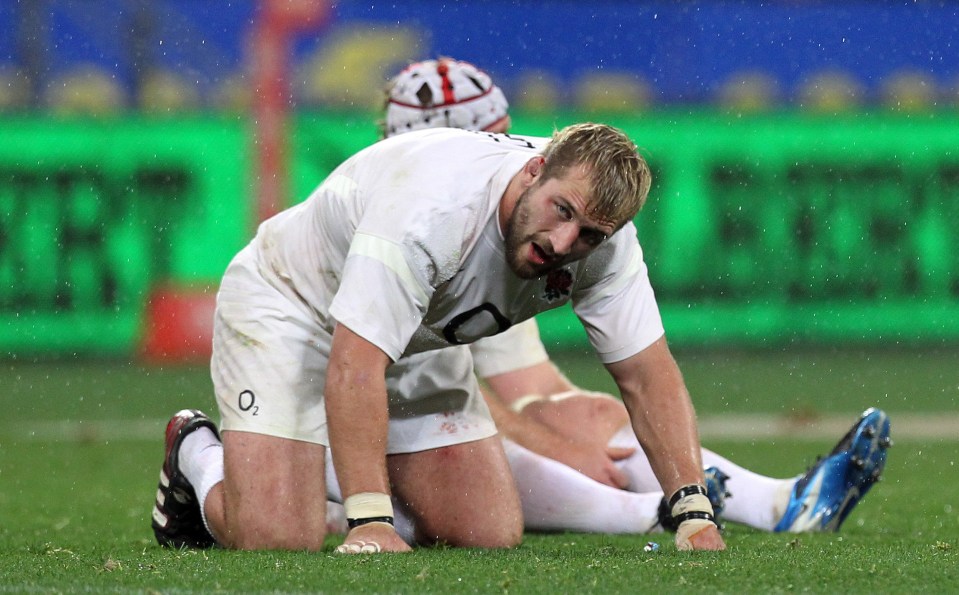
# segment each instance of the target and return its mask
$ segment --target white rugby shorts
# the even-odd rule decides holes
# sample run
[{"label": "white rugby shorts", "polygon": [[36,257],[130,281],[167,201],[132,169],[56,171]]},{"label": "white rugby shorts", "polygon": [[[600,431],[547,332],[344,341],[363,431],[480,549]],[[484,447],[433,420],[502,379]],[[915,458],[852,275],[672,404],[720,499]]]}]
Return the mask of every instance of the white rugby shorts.
[{"label": "white rugby shorts", "polygon": [[[250,432],[330,446],[323,393],[331,339],[305,305],[290,298],[265,280],[258,270],[251,248],[246,248],[229,264],[217,296],[211,372],[223,430]],[[386,377],[390,420],[387,449],[388,454],[408,453],[479,440],[495,435],[496,430],[473,373],[472,358],[466,345],[404,357],[388,368]]]}]

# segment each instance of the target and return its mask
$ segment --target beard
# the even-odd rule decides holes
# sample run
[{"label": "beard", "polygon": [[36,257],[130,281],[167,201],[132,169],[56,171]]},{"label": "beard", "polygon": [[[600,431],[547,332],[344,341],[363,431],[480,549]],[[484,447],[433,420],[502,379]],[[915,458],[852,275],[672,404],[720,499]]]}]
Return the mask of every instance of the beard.
[{"label": "beard", "polygon": [[[543,253],[549,246],[549,240],[545,239],[539,242],[535,242],[536,234],[527,234],[531,217],[529,203],[527,199],[530,193],[530,189],[526,189],[519,197],[504,229],[504,238],[507,262],[514,274],[523,279],[532,279],[543,276],[565,264],[566,259],[550,259],[552,252]],[[538,251],[548,261],[542,264],[538,264],[530,261],[527,255],[531,249]],[[535,243],[540,248],[530,247]]]}]

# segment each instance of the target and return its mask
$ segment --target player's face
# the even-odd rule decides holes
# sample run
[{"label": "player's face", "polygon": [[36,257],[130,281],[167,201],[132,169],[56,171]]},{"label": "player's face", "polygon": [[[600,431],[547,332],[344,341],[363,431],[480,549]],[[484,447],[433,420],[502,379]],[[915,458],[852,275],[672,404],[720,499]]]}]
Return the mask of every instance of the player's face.
[{"label": "player's face", "polygon": [[591,195],[590,181],[582,167],[571,169],[566,176],[537,182],[525,190],[519,198],[508,220],[504,231],[508,261],[513,272],[522,278],[529,279],[542,276],[571,262],[584,258],[617,229],[613,222],[595,220],[585,214]]}]

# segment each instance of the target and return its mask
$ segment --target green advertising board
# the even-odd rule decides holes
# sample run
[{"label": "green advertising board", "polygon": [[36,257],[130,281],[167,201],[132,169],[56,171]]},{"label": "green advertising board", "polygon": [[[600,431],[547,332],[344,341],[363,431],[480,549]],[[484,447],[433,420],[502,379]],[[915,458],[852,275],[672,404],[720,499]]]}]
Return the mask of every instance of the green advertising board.
[{"label": "green advertising board", "polygon": [[172,279],[183,283],[206,282],[221,275],[229,256],[244,243],[249,189],[245,126],[236,121],[207,118],[174,121],[129,119],[84,121],[18,118],[0,120],[0,285],[0,352],[7,354],[130,354],[139,336],[144,302],[153,283]]},{"label": "green advertising board", "polygon": [[[959,341],[959,154],[959,116],[947,113],[917,116],[869,113],[827,118],[791,113],[745,117],[706,112],[607,117],[567,114],[557,117],[515,116],[515,132],[546,136],[556,127],[580,120],[601,119],[622,128],[635,139],[654,170],[653,192],[636,221],[650,274],[673,345],[770,345],[793,341],[922,344]],[[136,118],[79,121],[42,118],[0,119],[0,351],[8,355],[131,354],[141,336],[145,299],[157,284],[214,287],[231,256],[251,237],[254,185],[249,124],[236,118],[201,116],[171,120]],[[303,113],[291,121],[291,203],[301,200],[342,160],[377,139],[374,118],[366,114]],[[584,343],[584,333],[568,308],[541,316],[543,335],[551,347]]]},{"label": "green advertising board", "polygon": [[[959,142],[959,118],[951,113],[931,115],[859,114],[837,117],[790,114],[738,117],[709,113],[613,120],[638,142],[653,167],[655,179],[649,203],[637,219],[639,234],[670,340],[685,345],[731,344],[766,345],[793,341],[886,344],[926,344],[959,340]],[[553,330],[559,340],[583,334],[567,319]]]}]

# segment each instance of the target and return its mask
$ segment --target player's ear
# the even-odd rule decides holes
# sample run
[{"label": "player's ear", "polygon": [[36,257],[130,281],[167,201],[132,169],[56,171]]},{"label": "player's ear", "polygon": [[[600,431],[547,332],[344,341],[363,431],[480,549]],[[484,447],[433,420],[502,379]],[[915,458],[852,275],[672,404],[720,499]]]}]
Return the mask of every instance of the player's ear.
[{"label": "player's ear", "polygon": [[542,173],[545,160],[543,156],[537,155],[527,162],[524,168],[525,172],[530,176],[532,182],[536,181]]}]

